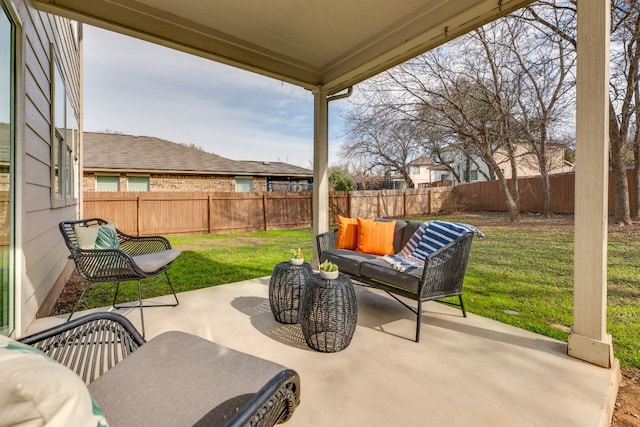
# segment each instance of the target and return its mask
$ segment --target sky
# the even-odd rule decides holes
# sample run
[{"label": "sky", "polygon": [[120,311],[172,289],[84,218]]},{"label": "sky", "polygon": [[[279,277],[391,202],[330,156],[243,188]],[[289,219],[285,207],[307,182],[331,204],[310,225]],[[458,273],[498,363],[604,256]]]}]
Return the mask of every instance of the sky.
[{"label": "sky", "polygon": [[[313,96],[311,91],[270,78],[112,32],[85,25],[83,29],[84,39],[84,130],[94,132],[110,131],[132,135],[151,136],[179,143],[194,144],[211,153],[236,160],[280,161],[311,169],[313,158]],[[329,164],[339,163],[338,153],[343,140],[342,112],[349,108],[348,100],[337,100],[329,104]]]}]

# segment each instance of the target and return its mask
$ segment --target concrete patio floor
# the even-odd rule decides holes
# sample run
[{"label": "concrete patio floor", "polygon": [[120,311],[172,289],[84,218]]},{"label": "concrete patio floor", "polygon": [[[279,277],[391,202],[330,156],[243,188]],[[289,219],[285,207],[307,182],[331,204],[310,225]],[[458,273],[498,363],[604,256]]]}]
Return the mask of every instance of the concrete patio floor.
[{"label": "concrete patio floor", "polygon": [[[354,337],[349,347],[338,353],[319,353],[307,347],[299,325],[284,325],[275,321],[269,309],[268,277],[178,294],[181,304],[177,307],[148,308],[144,310],[147,340],[165,331],[178,330],[192,333],[232,348],[274,361],[296,370],[301,377],[301,403],[287,426],[526,426],[608,426],[620,379],[619,366],[605,369],[568,357],[565,343],[471,314],[464,319],[458,309],[433,302],[426,304],[420,343],[414,343],[415,317],[408,310],[384,294],[374,290],[357,286],[358,320]],[[32,333],[64,321],[65,316],[36,319],[27,332]],[[139,328],[140,324],[139,310],[119,310]]]}]

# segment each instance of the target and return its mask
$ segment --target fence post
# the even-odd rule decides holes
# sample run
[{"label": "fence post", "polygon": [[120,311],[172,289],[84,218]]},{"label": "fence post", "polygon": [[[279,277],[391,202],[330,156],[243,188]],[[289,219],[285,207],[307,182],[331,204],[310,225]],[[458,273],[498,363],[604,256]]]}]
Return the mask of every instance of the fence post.
[{"label": "fence post", "polygon": [[141,206],[140,195],[137,195],[136,200],[136,224],[137,236],[141,236],[141,227],[140,223],[141,213]]},{"label": "fence post", "polygon": [[406,189],[403,193],[403,217],[407,218],[408,204],[408,195]]},{"label": "fence post", "polygon": [[212,209],[212,198],[210,192],[206,195],[208,196],[207,203],[207,212],[208,232],[210,234],[212,234],[212,213],[211,215]]},{"label": "fence post", "polygon": [[263,193],[263,209],[264,227],[265,232],[268,228],[267,227],[268,223],[267,212],[267,193]]}]

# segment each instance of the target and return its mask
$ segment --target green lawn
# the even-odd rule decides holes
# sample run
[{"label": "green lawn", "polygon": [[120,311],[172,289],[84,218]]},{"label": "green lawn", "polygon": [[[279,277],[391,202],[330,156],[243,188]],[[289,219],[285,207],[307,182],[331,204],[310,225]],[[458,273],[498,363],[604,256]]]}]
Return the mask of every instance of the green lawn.
[{"label": "green lawn", "polygon": [[[548,220],[526,215],[520,223],[513,225],[503,214],[476,214],[453,217],[437,217],[441,219],[465,222],[475,225],[485,233],[486,239],[474,239],[463,290],[466,308],[470,312],[565,341],[572,323],[573,253],[573,217],[558,217]],[[171,268],[170,273],[177,292],[190,290],[270,275],[274,265],[288,258],[289,249],[299,247],[311,258],[313,240],[311,229],[297,230],[249,232],[218,235],[176,236],[170,237],[172,245],[184,251]],[[613,337],[616,355],[623,367],[640,368],[640,228],[636,225],[622,229],[611,227],[609,234],[609,263],[608,330]],[[130,295],[135,299],[134,286],[128,285]]]}]

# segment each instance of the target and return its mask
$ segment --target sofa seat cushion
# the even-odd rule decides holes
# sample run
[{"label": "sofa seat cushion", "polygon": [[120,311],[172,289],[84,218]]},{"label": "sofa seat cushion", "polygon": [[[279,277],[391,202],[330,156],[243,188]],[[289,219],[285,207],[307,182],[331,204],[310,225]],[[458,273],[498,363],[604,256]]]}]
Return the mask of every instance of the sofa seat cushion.
[{"label": "sofa seat cushion", "polygon": [[331,250],[327,250],[322,252],[320,259],[321,262],[328,260],[338,266],[339,270],[345,273],[353,275],[360,275],[360,265],[363,261],[374,260],[379,257],[376,255],[361,253],[350,250],[342,249],[333,249]]},{"label": "sofa seat cushion", "polygon": [[360,264],[360,275],[372,279],[381,281],[401,289],[417,294],[421,277],[423,272],[423,268],[410,268],[403,272],[397,271],[387,262],[377,257],[376,258],[364,261]]},{"label": "sofa seat cushion", "polygon": [[[206,416],[211,425],[222,425],[276,374],[285,369],[282,365],[225,347],[194,335],[174,331],[164,333],[152,339],[88,386],[92,394],[105,412],[110,423],[119,426],[140,426],[145,425],[164,426],[193,425]],[[251,376],[246,375],[247,371],[254,372]]]}]

